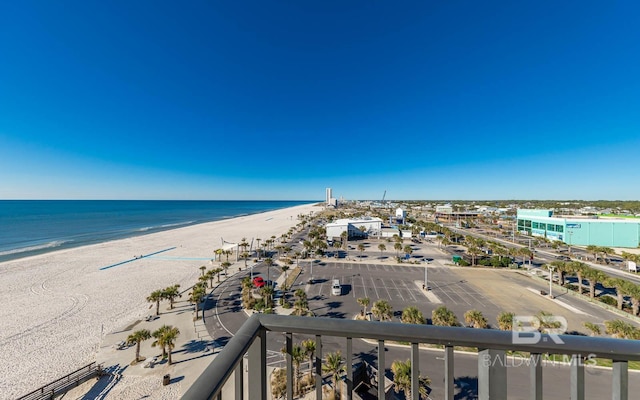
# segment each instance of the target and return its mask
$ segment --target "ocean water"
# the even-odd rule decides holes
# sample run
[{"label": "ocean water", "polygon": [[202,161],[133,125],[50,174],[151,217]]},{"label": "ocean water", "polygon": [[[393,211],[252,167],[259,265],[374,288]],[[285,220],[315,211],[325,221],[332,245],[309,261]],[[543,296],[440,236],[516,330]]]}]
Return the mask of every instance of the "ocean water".
[{"label": "ocean water", "polygon": [[146,234],[189,225],[213,221],[312,203],[312,201],[156,201],[66,200],[0,200],[0,262],[56,250]]}]

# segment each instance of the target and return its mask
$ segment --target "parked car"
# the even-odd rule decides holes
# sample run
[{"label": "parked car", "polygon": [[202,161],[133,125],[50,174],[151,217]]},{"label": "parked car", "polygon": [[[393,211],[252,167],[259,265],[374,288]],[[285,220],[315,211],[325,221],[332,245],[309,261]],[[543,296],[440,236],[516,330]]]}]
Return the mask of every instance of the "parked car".
[{"label": "parked car", "polygon": [[331,291],[332,295],[340,296],[342,293],[340,282],[338,279],[334,279],[332,284]]},{"label": "parked car", "polygon": [[559,255],[555,257],[557,258],[556,259],[563,261],[571,261],[571,258],[565,255]]},{"label": "parked car", "polygon": [[253,278],[253,285],[257,288],[261,288],[265,286],[265,282],[263,278],[261,276],[257,276]]}]

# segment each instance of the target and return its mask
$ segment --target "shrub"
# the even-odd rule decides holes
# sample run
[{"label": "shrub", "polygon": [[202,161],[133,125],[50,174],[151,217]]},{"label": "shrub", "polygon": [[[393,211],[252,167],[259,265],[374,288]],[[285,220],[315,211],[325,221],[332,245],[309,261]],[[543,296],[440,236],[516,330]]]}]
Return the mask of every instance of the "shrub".
[{"label": "shrub", "polygon": [[573,284],[566,284],[565,287],[566,288],[569,290],[576,291],[578,290],[578,286]]},{"label": "shrub", "polygon": [[458,261],[458,265],[461,266],[465,267],[466,266],[470,266],[470,263],[463,259],[461,259]]},{"label": "shrub", "polygon": [[617,305],[617,299],[607,295],[602,295],[597,298],[599,301],[609,305],[612,306],[616,307]]}]

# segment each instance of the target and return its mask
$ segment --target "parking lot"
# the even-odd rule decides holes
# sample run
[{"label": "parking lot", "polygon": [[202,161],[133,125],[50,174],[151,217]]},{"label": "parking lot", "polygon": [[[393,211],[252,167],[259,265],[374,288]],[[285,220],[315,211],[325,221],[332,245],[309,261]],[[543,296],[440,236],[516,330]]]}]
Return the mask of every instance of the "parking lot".
[{"label": "parking lot", "polygon": [[[434,265],[428,265],[428,284],[432,292],[442,303],[431,301],[422,289],[424,278],[424,265],[389,265],[366,263],[325,262],[313,265],[314,284],[309,284],[310,270],[307,264],[292,291],[302,288],[307,294],[310,309],[317,317],[351,318],[361,311],[361,307],[357,302],[358,298],[366,297],[370,299],[369,311],[375,300],[387,300],[394,310],[394,319],[400,319],[402,310],[409,306],[416,306],[428,319],[435,308],[444,305],[456,314],[460,322],[464,323],[464,312],[475,308],[484,314],[490,325],[495,326],[497,315],[504,310],[523,315],[536,315],[540,310],[567,317],[571,330],[583,331],[583,321],[589,321],[600,324],[606,319],[614,318],[603,310],[586,303],[561,295],[556,303],[535,292],[545,288],[545,284],[532,279],[521,273],[486,269],[456,268]],[[342,286],[342,295],[336,296],[331,294],[331,282],[337,278]],[[579,312],[571,309],[570,304],[578,308]]]}]

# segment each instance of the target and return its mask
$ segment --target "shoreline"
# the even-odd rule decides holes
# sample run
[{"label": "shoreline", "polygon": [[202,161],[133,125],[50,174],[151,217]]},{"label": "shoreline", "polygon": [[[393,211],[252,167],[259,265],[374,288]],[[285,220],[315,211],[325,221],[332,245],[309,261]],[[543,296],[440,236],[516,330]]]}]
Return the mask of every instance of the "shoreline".
[{"label": "shoreline", "polygon": [[[103,336],[148,313],[150,303],[145,300],[151,291],[179,283],[185,288],[197,281],[201,264],[210,267],[214,249],[221,247],[222,241],[238,242],[243,239],[279,237],[299,222],[297,216],[302,213],[316,212],[322,209],[314,203],[187,226],[148,234],[51,252],[7,261],[0,263],[0,285],[4,288],[0,296],[0,318],[3,322],[0,344],[0,398],[13,398],[27,393],[95,359]],[[119,264],[141,254],[150,255]],[[155,256],[149,254],[165,249],[171,249]],[[100,269],[115,264],[120,265],[107,269]]]},{"label": "shoreline", "polygon": [[[119,240],[158,233],[180,228],[187,227],[247,216],[301,206],[320,203],[316,201],[299,201],[303,203],[287,207],[255,212],[244,212],[234,216],[220,216],[213,219],[197,221],[189,220],[164,224],[124,229],[113,231],[112,237],[98,237],[84,241],[76,242],[76,236],[59,237],[44,239],[42,243],[0,250],[0,267],[3,263],[30,257],[38,256],[58,251],[71,249]],[[94,231],[93,234],[99,235],[99,231]],[[295,201],[283,200],[283,202],[293,202]]]}]

